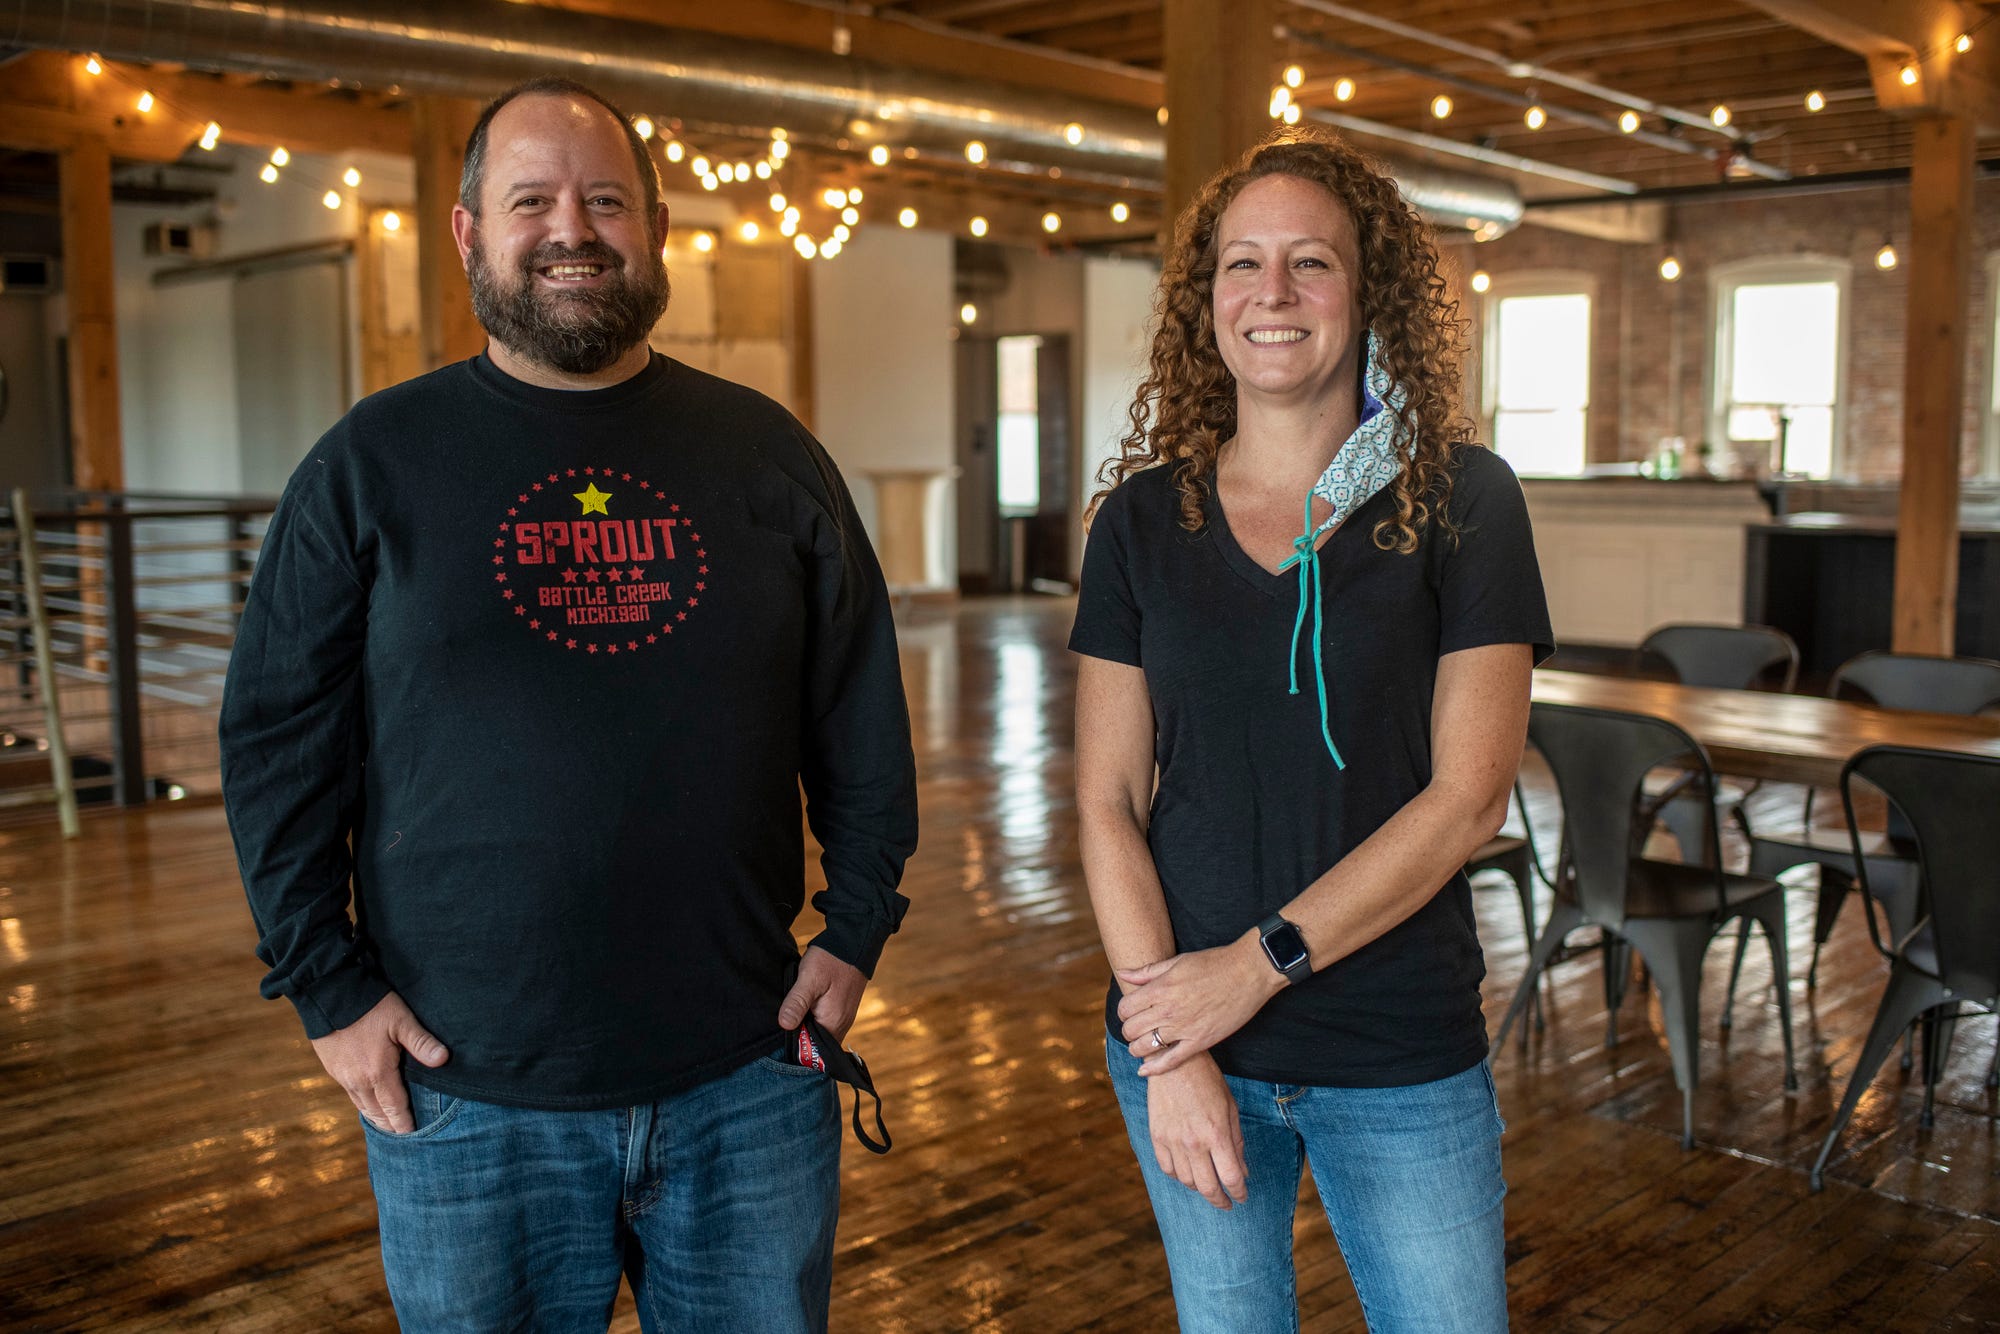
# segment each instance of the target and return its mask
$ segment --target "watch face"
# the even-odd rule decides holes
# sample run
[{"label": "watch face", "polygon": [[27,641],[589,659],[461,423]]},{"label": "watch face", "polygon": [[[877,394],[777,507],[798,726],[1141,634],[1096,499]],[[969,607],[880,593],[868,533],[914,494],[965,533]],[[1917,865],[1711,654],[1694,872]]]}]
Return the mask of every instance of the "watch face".
[{"label": "watch face", "polygon": [[1297,926],[1288,922],[1273,928],[1262,937],[1263,947],[1274,966],[1281,972],[1286,972],[1308,961],[1309,953],[1302,935]]}]

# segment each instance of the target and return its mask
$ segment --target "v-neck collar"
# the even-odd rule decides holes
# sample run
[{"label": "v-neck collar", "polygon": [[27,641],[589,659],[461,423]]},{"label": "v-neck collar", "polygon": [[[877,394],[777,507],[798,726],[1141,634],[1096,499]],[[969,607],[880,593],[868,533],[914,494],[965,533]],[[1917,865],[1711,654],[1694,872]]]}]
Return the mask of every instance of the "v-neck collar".
[{"label": "v-neck collar", "polygon": [[[1298,576],[1295,568],[1274,573],[1261,565],[1242,548],[1229,524],[1218,492],[1212,485],[1203,502],[1204,518],[1210,529],[1218,552],[1229,567],[1249,585],[1268,598],[1296,594]],[[1386,491],[1373,495],[1336,527],[1322,534],[1316,546],[1323,561],[1329,556],[1328,548],[1353,526],[1364,521],[1366,513]],[[1375,519],[1366,519],[1366,526],[1372,530]]]}]

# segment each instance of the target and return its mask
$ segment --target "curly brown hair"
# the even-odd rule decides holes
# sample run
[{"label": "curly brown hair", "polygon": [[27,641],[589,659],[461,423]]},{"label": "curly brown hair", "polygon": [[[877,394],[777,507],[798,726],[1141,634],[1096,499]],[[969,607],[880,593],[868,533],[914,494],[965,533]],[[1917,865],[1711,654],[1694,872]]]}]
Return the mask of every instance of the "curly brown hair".
[{"label": "curly brown hair", "polygon": [[1457,303],[1447,295],[1432,230],[1404,200],[1397,186],[1381,166],[1328,131],[1308,125],[1282,128],[1206,185],[1179,218],[1165,261],[1154,309],[1149,368],[1129,409],[1130,430],[1121,441],[1121,453],[1101,467],[1091,509],[1135,471],[1171,462],[1185,530],[1203,527],[1202,500],[1210,491],[1220,448],[1237,433],[1237,386],[1218,349],[1213,314],[1219,220],[1247,184],[1264,177],[1284,174],[1319,184],[1348,210],[1355,224],[1360,254],[1359,308],[1363,327],[1374,332],[1378,361],[1404,393],[1401,438],[1416,444],[1392,488],[1396,513],[1375,527],[1376,545],[1408,554],[1433,516],[1450,533],[1447,512],[1454,452],[1470,443],[1475,428],[1459,409],[1458,389],[1463,330]]}]

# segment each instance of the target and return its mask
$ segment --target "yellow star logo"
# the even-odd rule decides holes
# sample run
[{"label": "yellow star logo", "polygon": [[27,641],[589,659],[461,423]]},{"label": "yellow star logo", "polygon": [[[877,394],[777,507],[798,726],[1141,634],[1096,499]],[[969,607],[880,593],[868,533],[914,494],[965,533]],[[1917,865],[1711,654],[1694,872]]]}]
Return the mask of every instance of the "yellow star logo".
[{"label": "yellow star logo", "polygon": [[583,493],[571,493],[582,505],[581,514],[586,515],[594,512],[608,515],[606,503],[611,497],[611,493],[600,492],[592,482]]}]

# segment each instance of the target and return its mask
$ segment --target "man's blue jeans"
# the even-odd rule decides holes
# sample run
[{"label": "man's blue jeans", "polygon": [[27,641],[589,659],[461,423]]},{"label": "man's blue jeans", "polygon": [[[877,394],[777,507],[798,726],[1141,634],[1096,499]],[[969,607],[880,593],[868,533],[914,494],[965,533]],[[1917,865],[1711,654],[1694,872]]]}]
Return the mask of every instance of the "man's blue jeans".
[{"label": "man's blue jeans", "polygon": [[796,1334],[826,1330],[838,1196],[839,1108],[833,1085],[823,1074],[771,1057],[652,1105],[587,1112],[535,1111],[456,1098],[411,1085],[414,1133],[394,1136],[364,1123],[388,1286],[406,1334],[446,1331],[605,1331],[622,1273],[630,1277],[643,1330],[649,1331]]},{"label": "man's blue jeans", "polygon": [[1398,1088],[1341,1088],[1277,1084],[1227,1076],[1239,1110],[1248,1174],[1248,1202],[1223,1212],[1158,1167],[1148,1128],[1146,1083],[1124,1043],[1107,1040],[1107,1063],[1164,1241],[1182,1334],[1278,1334],[1299,1329],[1293,1257],[1293,1227],[1302,1160],[1306,1160],[1373,1334],[1485,1334],[1507,1328],[1500,1123],[1491,1075],[1484,1064],[1434,1083]]}]

